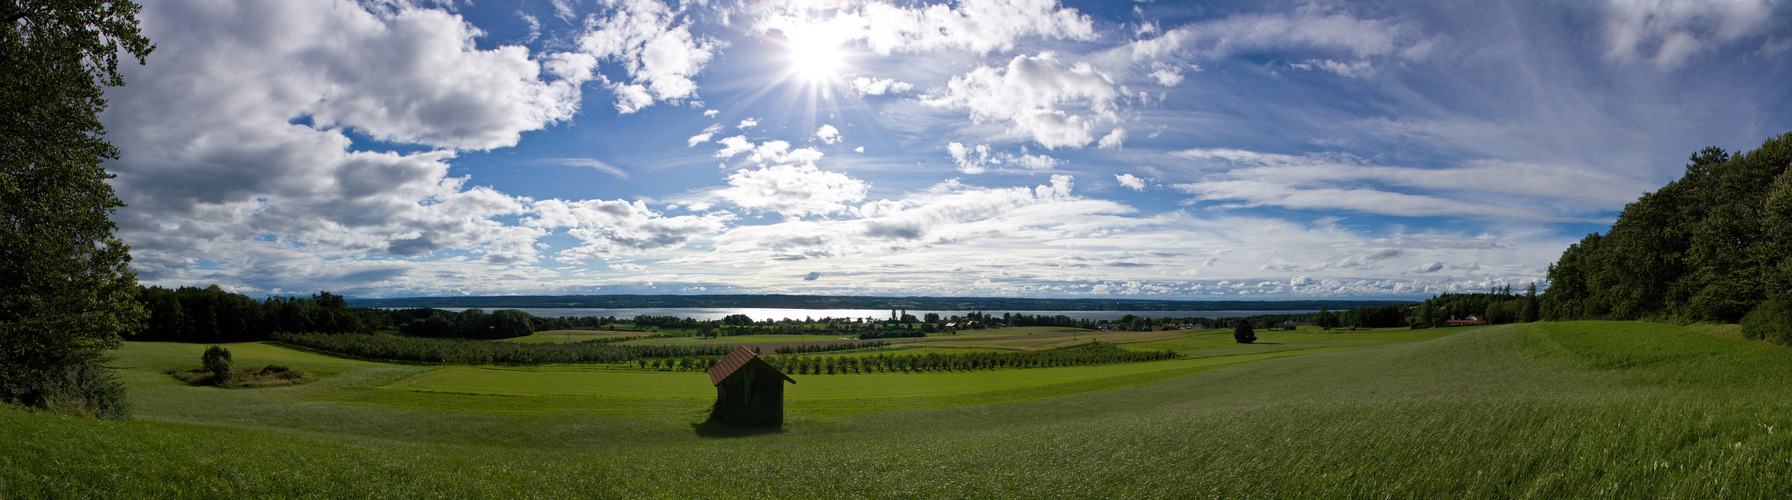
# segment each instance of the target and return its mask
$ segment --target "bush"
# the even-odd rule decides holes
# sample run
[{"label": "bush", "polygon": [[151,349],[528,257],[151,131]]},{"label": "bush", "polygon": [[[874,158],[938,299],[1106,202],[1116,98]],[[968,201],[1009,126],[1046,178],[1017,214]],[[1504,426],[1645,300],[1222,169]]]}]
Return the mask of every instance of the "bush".
[{"label": "bush", "polygon": [[1792,303],[1778,298],[1761,303],[1741,319],[1742,333],[1750,339],[1764,339],[1781,345],[1792,344]]},{"label": "bush", "polygon": [[28,381],[20,387],[8,388],[14,396],[10,403],[42,408],[61,413],[82,416],[95,416],[111,420],[128,420],[129,408],[125,398],[124,388],[107,369],[97,364],[76,364],[45,372],[43,378]]},{"label": "bush", "polygon": [[230,382],[232,375],[231,356],[228,350],[218,345],[213,345],[202,354],[202,365],[204,370],[213,373],[213,384],[223,386]]}]

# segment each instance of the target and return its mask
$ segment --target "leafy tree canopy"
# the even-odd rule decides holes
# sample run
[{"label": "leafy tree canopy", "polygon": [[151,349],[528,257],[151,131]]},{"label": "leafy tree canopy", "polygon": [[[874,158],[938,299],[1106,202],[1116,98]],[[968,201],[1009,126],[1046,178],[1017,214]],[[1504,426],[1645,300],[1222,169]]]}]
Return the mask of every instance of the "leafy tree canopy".
[{"label": "leafy tree canopy", "polygon": [[1769,299],[1792,299],[1792,287],[1792,186],[1792,132],[1769,140],[1754,151],[1734,155],[1712,146],[1691,155],[1683,177],[1628,205],[1606,235],[1592,234],[1569,248],[1548,270],[1551,286],[1539,303],[1543,319],[1649,319],[1737,321]]},{"label": "leafy tree canopy", "polygon": [[129,1],[62,0],[58,1],[0,0],[0,400],[43,406],[49,397],[45,382],[63,373],[98,373],[81,367],[96,363],[142,320],[143,312],[135,300],[135,275],[128,267],[128,247],[114,237],[110,216],[122,204],[105,180],[113,177],[101,167],[101,160],[117,158],[119,151],[105,141],[98,113],[104,109],[103,87],[124,84],[117,70],[121,52],[143,62],[154,47],[139,33],[136,15],[140,7]]}]

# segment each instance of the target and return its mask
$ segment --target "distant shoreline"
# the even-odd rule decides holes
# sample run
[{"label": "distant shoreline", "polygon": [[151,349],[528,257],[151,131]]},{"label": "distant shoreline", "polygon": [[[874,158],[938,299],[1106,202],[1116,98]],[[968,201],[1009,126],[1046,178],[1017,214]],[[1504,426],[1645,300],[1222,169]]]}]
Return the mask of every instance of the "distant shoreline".
[{"label": "distant shoreline", "polygon": [[1063,311],[1308,311],[1321,309],[1342,310],[1359,307],[1418,302],[1406,300],[1314,300],[1214,301],[1180,300],[988,298],[966,297],[894,297],[783,295],[570,295],[566,296],[515,296],[425,297],[374,299],[349,299],[348,304],[353,307],[394,308],[592,308],[615,309],[660,308],[765,308],[788,309],[855,309]]}]

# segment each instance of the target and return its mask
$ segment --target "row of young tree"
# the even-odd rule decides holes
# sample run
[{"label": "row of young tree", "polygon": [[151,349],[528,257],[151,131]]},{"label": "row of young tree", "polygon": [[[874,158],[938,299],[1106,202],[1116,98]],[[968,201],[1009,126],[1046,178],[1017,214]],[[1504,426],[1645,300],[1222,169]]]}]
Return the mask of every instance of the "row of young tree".
[{"label": "row of young tree", "polygon": [[[1093,342],[1087,344],[1051,350],[986,352],[907,354],[882,354],[859,356],[763,356],[766,361],[788,374],[805,375],[865,373],[990,370],[1009,368],[1041,368],[1139,362],[1172,359],[1180,356],[1172,350],[1144,351],[1124,349],[1110,343]],[[720,356],[654,360],[644,359],[636,361],[637,366],[644,369],[670,371],[705,371],[720,361]]]},{"label": "row of young tree", "polygon": [[521,365],[567,363],[623,363],[645,358],[663,358],[723,356],[733,349],[729,346],[621,345],[612,340],[563,343],[519,343],[456,339],[445,339],[367,334],[278,333],[273,336],[272,340],[306,348],[366,359],[430,363],[467,364],[514,364]]},{"label": "row of young tree", "polygon": [[867,341],[869,342],[818,344],[783,345],[773,349],[776,354],[807,354],[876,348],[889,346],[888,342],[876,341]]},{"label": "row of young tree", "polygon": [[1606,235],[1591,234],[1568,248],[1548,272],[1551,286],[1542,299],[1541,316],[1545,319],[1644,319],[1735,322],[1758,310],[1757,319],[1743,322],[1747,335],[1792,342],[1792,318],[1786,318],[1786,303],[1792,300],[1792,132],[1767,141],[1757,150],[1733,155],[1713,146],[1692,154],[1681,178],[1627,205]]}]

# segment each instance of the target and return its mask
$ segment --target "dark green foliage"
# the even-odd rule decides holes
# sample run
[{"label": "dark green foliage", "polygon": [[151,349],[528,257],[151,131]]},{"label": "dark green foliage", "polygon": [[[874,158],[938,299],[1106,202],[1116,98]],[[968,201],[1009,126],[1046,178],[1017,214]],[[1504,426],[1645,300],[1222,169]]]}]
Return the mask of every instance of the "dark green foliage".
[{"label": "dark green foliage", "polygon": [[1257,338],[1252,327],[1251,321],[1245,320],[1235,322],[1233,335],[1237,343],[1247,344],[1254,343]]},{"label": "dark green foliage", "polygon": [[203,343],[256,341],[265,340],[273,332],[315,332],[344,333],[365,330],[362,315],[372,315],[372,310],[350,310],[341,296],[323,292],[308,298],[298,297],[275,297],[259,301],[240,294],[231,293],[213,285],[207,288],[183,287],[173,290],[157,287],[139,288],[139,300],[150,313],[145,329],[132,339],[143,341],[169,341]]},{"label": "dark green foliage", "polygon": [[45,376],[31,378],[13,389],[22,396],[10,402],[29,406],[43,408],[70,415],[91,416],[120,421],[129,419],[130,413],[124,387],[113,375],[109,368],[102,366],[101,362],[64,365],[47,370]]},{"label": "dark green foliage", "polygon": [[1322,308],[1315,316],[1313,321],[1316,326],[1327,329],[1338,327],[1340,324],[1337,316],[1325,308]]},{"label": "dark green foliage", "polygon": [[1028,351],[906,354],[880,354],[873,356],[798,356],[792,357],[776,356],[763,358],[786,373],[809,375],[885,372],[956,371],[1076,366],[1164,360],[1180,357],[1173,351],[1139,351],[1124,349],[1110,343],[1092,342],[1087,344],[1056,349]]},{"label": "dark green foliage", "polygon": [[221,346],[213,345],[203,352],[201,360],[203,370],[212,373],[212,380],[215,385],[223,386],[229,384],[233,375],[232,368],[232,358],[229,351]]},{"label": "dark green foliage", "polygon": [[1764,339],[1779,344],[1792,344],[1792,302],[1782,299],[1772,299],[1762,303],[1741,320],[1742,333],[1750,339]]},{"label": "dark green foliage", "polygon": [[430,363],[481,364],[615,363],[628,362],[643,358],[665,358],[703,356],[723,356],[732,350],[732,346],[691,346],[613,345],[617,340],[592,341],[568,343],[516,343],[458,339],[438,339],[362,334],[279,333],[272,336],[273,340],[308,348],[338,353],[361,358]]},{"label": "dark green foliage", "polygon": [[[129,268],[129,248],[115,237],[111,216],[122,204],[106,181],[114,176],[101,167],[101,160],[118,158],[119,151],[103,139],[103,125],[97,116],[106,106],[102,89],[124,83],[116,68],[121,54],[142,61],[154,48],[140,34],[135,16],[139,6],[129,1],[7,1],[0,5],[0,401],[38,405],[71,395],[106,398],[104,377],[94,374],[106,351],[118,347],[121,336],[136,328],[144,313],[134,300],[135,275]],[[79,404],[107,416],[110,403],[97,400]]]},{"label": "dark green foliage", "polygon": [[1792,281],[1791,246],[1792,200],[1792,133],[1769,140],[1754,151],[1732,156],[1719,148],[1706,148],[1691,156],[1683,177],[1628,205],[1606,235],[1592,234],[1569,248],[1549,270],[1551,287],[1540,301],[1540,316],[1545,319],[1652,319],[1737,321],[1768,298],[1785,298]]},{"label": "dark green foliage", "polygon": [[869,342],[824,344],[804,344],[780,346],[773,351],[777,354],[802,354],[876,348],[888,346],[888,342],[876,341]]}]

